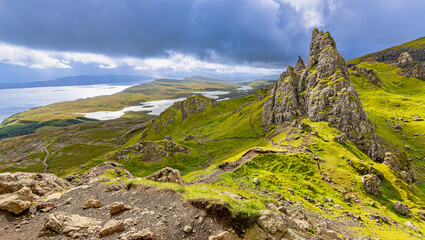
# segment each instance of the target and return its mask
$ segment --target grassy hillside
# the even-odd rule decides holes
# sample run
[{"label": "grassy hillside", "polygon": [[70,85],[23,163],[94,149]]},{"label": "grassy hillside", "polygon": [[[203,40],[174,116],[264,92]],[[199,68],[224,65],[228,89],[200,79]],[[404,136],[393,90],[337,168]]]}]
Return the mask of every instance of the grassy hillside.
[{"label": "grassy hillside", "polygon": [[[230,93],[222,97],[231,98],[235,98],[247,95],[257,90],[270,84],[270,80],[265,80],[243,83],[243,85],[252,86],[254,89],[247,91],[235,91],[241,84],[233,82],[199,77],[193,77],[180,80],[172,79],[158,79],[152,82],[131,87],[119,93],[111,95],[94,97],[90,98],[51,104],[43,107],[36,108],[20,113],[14,115],[4,120],[0,127],[0,139],[15,136],[19,136],[28,134],[43,130],[45,126],[66,126],[89,121],[91,120],[83,117],[81,113],[101,111],[111,111],[120,110],[125,107],[140,105],[140,102],[152,101],[166,99],[172,99],[191,96],[196,92],[217,91],[229,91]],[[144,118],[151,117],[145,112],[127,112],[122,118]]]}]

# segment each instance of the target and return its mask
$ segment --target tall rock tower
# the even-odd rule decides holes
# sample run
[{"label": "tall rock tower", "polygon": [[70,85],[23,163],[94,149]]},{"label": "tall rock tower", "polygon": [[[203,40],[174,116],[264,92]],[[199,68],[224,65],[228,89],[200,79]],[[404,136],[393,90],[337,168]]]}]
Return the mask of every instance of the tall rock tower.
[{"label": "tall rock tower", "polygon": [[312,35],[309,57],[305,66],[301,58],[299,58],[295,68],[289,67],[283,72],[278,80],[271,88],[268,98],[265,102],[262,123],[264,131],[269,131],[274,126],[285,126],[286,123],[295,119],[299,119],[307,117],[312,121],[317,122],[321,121],[331,123],[332,126],[340,130],[363,151],[376,161],[381,162],[384,158],[384,153],[374,129],[364,110],[360,99],[349,77],[349,73],[345,61],[337,50],[336,45],[334,40],[328,32],[324,33],[314,28]]}]

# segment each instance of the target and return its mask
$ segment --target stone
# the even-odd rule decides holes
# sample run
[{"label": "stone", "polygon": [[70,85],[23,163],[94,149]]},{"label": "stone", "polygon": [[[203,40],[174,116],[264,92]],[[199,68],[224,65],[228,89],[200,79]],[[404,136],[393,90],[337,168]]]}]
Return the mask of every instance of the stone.
[{"label": "stone", "polygon": [[148,228],[144,228],[146,229],[142,229],[142,231],[141,231],[130,233],[128,239],[131,240],[156,240],[157,238],[157,236]]},{"label": "stone", "polygon": [[341,133],[343,134],[337,135],[335,137],[335,141],[341,144],[344,144],[347,140],[347,134],[345,133]]},{"label": "stone", "polygon": [[146,177],[146,179],[161,182],[167,182],[176,183],[182,185],[184,185],[184,182],[179,171],[168,167],[166,167],[157,172],[154,173]]},{"label": "stone", "polygon": [[21,213],[27,210],[31,207],[32,203],[34,197],[29,187],[24,187],[13,193],[6,194],[0,195],[0,210],[3,210],[17,214]]},{"label": "stone", "polygon": [[233,233],[226,231],[224,231],[220,233],[215,235],[209,236],[208,240],[239,240],[239,238]]},{"label": "stone", "polygon": [[117,214],[124,211],[131,209],[132,207],[121,202],[114,202],[109,205],[109,210],[111,215]]},{"label": "stone", "polygon": [[193,229],[192,226],[188,225],[185,225],[183,229],[184,232],[187,233],[192,233]]},{"label": "stone", "polygon": [[403,67],[411,63],[413,60],[412,56],[407,52],[402,52],[397,59],[397,63],[399,67]]},{"label": "stone", "polygon": [[402,215],[406,216],[408,215],[410,211],[408,206],[406,204],[399,202],[395,202],[393,205],[394,210],[398,213]]},{"label": "stone", "polygon": [[413,114],[414,121],[424,121],[424,119],[418,116],[414,115]]},{"label": "stone", "polygon": [[62,234],[67,235],[71,237],[75,236],[75,233],[83,229],[90,231],[94,231],[100,228],[101,220],[93,218],[82,216],[75,214],[71,214],[63,212],[57,212],[49,214],[45,221],[43,228],[40,232],[40,236],[51,233]]},{"label": "stone", "polygon": [[125,226],[123,222],[123,221],[112,219],[105,223],[105,224],[99,233],[99,236],[103,237],[106,236],[113,234],[117,232],[121,232],[125,231]]},{"label": "stone", "polygon": [[282,213],[287,214],[288,214],[288,212],[285,207],[281,206],[279,206],[276,210]]},{"label": "stone", "polygon": [[55,192],[57,193],[52,193],[48,195],[47,196],[45,200],[46,202],[60,199],[63,197],[63,193],[59,192]]},{"label": "stone", "polygon": [[382,196],[382,192],[380,188],[381,184],[381,181],[379,177],[378,177],[374,174],[368,174],[363,176],[362,175],[361,179],[363,183],[364,189],[365,187],[366,192],[379,198],[380,197]]},{"label": "stone", "polygon": [[260,184],[259,183],[259,178],[253,178],[253,183],[256,185]]},{"label": "stone", "polygon": [[113,184],[109,184],[104,191],[106,192],[117,191],[122,190],[123,188],[123,186],[119,183],[111,183]]},{"label": "stone", "polygon": [[294,221],[300,230],[305,231],[310,231],[311,229],[311,224],[306,220],[299,219],[295,219]]},{"label": "stone", "polygon": [[364,110],[360,99],[350,79],[348,69],[344,60],[337,50],[335,42],[328,32],[324,33],[313,29],[309,56],[304,71],[301,66],[296,69],[289,67],[269,89],[269,98],[265,101],[262,119],[263,132],[267,133],[273,129],[277,132],[281,131],[291,122],[296,119],[307,118],[314,122],[327,122],[342,132],[340,139],[342,143],[345,137],[350,140],[361,150],[367,154],[375,161],[382,162],[384,158],[384,152],[373,125]]},{"label": "stone", "polygon": [[101,201],[93,199],[89,199],[85,204],[83,207],[83,209],[92,208],[97,208],[102,207],[102,205]]},{"label": "stone", "polygon": [[406,221],[405,224],[409,227],[413,229],[414,231],[419,232],[421,231],[410,221]]},{"label": "stone", "polygon": [[334,203],[333,207],[338,209],[342,209],[341,205],[335,204]]},{"label": "stone", "polygon": [[276,236],[281,237],[287,232],[287,229],[285,223],[285,219],[282,217],[283,216],[268,210],[263,210],[261,215],[257,221],[260,226],[269,233]]},{"label": "stone", "polygon": [[57,204],[56,203],[48,202],[43,202],[45,203],[40,203],[36,205],[36,210],[38,211],[47,212],[51,210],[57,206]]},{"label": "stone", "polygon": [[331,230],[323,229],[320,230],[320,235],[325,236],[329,239],[341,240],[340,239],[342,238],[339,238],[337,233]]},{"label": "stone", "polygon": [[63,191],[72,186],[69,182],[56,176],[56,175],[49,173],[39,173],[19,172],[14,173],[0,173],[0,194],[11,193],[15,192],[24,187],[29,187],[34,194],[41,196],[43,196],[50,192],[59,190]]}]

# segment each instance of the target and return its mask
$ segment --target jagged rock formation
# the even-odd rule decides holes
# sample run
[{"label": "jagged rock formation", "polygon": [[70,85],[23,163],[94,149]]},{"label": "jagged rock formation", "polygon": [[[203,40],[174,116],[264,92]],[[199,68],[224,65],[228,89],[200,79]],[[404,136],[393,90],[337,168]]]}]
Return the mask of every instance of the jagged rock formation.
[{"label": "jagged rock formation", "polygon": [[296,68],[288,67],[287,71],[283,72],[277,82],[271,87],[268,100],[265,102],[262,121],[264,131],[270,131],[275,125],[278,131],[281,127],[285,127],[285,123],[290,122],[295,119],[309,117],[311,121],[317,122],[320,121],[329,122],[334,127],[340,130],[363,151],[376,161],[381,162],[384,158],[384,153],[374,129],[364,110],[360,99],[350,79],[348,70],[344,60],[337,50],[335,42],[328,32],[324,33],[315,29],[312,34],[312,40],[310,44],[310,52],[307,64],[304,69],[302,60],[299,59]]},{"label": "jagged rock formation", "polygon": [[157,132],[160,131],[162,126],[165,126],[169,124],[174,123],[175,117],[180,110],[181,117],[181,121],[183,121],[187,118],[189,114],[194,114],[203,112],[209,109],[219,105],[219,103],[217,100],[213,99],[197,94],[197,95],[190,97],[183,101],[177,102],[160,114],[159,118],[155,120],[156,121],[152,124],[152,128]]},{"label": "jagged rock formation", "polygon": [[368,69],[364,67],[359,67],[356,65],[352,65],[349,67],[352,71],[353,69],[352,75],[359,77],[362,75],[367,79],[373,84],[378,86],[382,86],[382,79],[381,79],[377,76],[376,71],[375,69]]}]

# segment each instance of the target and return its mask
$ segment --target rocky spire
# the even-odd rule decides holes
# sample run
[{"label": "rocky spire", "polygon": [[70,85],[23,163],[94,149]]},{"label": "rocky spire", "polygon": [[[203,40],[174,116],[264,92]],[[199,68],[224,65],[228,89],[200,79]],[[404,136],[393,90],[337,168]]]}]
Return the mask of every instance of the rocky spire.
[{"label": "rocky spire", "polygon": [[297,62],[295,66],[295,71],[297,72],[305,69],[305,65],[301,57],[299,55]]},{"label": "rocky spire", "polygon": [[376,161],[382,161],[384,158],[384,154],[372,124],[368,118],[364,110],[360,99],[349,77],[349,73],[344,60],[337,50],[335,42],[328,32],[324,33],[316,29],[313,30],[309,56],[306,67],[302,71],[300,58],[296,67],[301,71],[294,71],[293,67],[288,67],[287,71],[281,74],[280,78],[272,87],[270,91],[268,100],[265,102],[262,123],[265,131],[269,131],[274,125],[278,128],[284,126],[284,122],[289,122],[297,118],[308,117],[315,122],[322,121],[331,123],[332,126],[340,130],[363,151]]}]

